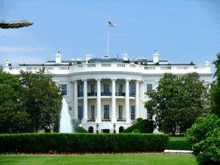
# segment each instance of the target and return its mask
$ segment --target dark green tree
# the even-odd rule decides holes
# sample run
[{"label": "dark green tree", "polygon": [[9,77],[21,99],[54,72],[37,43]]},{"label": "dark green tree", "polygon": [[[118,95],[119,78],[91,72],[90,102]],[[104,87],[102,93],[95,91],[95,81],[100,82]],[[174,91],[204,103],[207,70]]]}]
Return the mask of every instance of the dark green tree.
[{"label": "dark green tree", "polygon": [[2,72],[3,71],[3,67],[0,63],[0,72]]},{"label": "dark green tree", "polygon": [[25,132],[29,132],[30,130],[29,126],[30,122],[29,114],[25,111],[22,109],[20,100],[21,90],[21,85],[18,76],[12,75],[8,73],[2,72],[0,72],[0,123],[0,132],[3,133],[10,133]]},{"label": "dark green tree", "polygon": [[220,52],[218,55],[217,53],[217,58],[213,63],[215,64],[216,70],[214,77],[216,77],[216,81],[212,84],[211,89],[211,114],[210,114],[205,117],[199,117],[191,128],[187,130],[186,136],[188,141],[192,144],[193,153],[196,157],[200,165],[205,165],[207,164],[216,165],[220,164]]},{"label": "dark green tree", "polygon": [[60,116],[60,112],[62,104],[62,97],[59,86],[53,81],[52,80],[52,75],[44,73],[44,70],[41,70],[37,73],[27,72],[21,71],[21,73],[20,80],[23,87],[21,98],[22,103],[22,107],[30,114],[32,131],[36,132],[40,130],[41,129],[54,127],[54,125],[56,125],[59,120]]},{"label": "dark green tree", "polygon": [[174,75],[170,73],[165,73],[163,77],[160,80],[157,88],[155,91],[151,91],[147,93],[147,94],[151,100],[145,103],[145,107],[154,114],[156,115],[156,123],[160,131],[174,135],[178,132],[178,133],[183,134],[189,128],[190,128],[195,121],[197,117],[203,115],[201,114],[206,113],[210,110],[208,108],[204,108],[204,106],[209,104],[207,99],[208,97],[207,88],[199,78],[199,75],[196,73],[191,73],[181,76]]}]

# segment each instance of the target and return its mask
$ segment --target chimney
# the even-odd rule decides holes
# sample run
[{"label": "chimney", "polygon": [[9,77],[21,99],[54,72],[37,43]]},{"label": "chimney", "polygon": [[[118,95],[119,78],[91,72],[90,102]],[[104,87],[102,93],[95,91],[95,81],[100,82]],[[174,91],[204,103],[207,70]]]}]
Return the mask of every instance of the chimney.
[{"label": "chimney", "polygon": [[86,63],[88,63],[88,62],[92,57],[92,55],[90,54],[86,54]]},{"label": "chimney", "polygon": [[153,63],[155,63],[159,62],[159,54],[157,50],[155,50],[155,52],[153,54]]},{"label": "chimney", "polygon": [[128,61],[128,54],[126,53],[123,54],[123,59],[124,61]]},{"label": "chimney", "polygon": [[60,51],[58,51],[55,58],[55,63],[60,64],[61,64],[61,60],[62,54],[61,56]]}]

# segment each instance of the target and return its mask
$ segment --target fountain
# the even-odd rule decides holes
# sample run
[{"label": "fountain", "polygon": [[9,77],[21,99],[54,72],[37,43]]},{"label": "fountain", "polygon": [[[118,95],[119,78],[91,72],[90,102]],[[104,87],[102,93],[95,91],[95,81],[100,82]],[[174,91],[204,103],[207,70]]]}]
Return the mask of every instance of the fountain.
[{"label": "fountain", "polygon": [[65,98],[63,98],[62,103],[61,115],[60,119],[60,123],[59,132],[62,133],[72,133],[73,131],[73,127],[72,127],[70,115],[68,111],[68,107],[67,102]]}]

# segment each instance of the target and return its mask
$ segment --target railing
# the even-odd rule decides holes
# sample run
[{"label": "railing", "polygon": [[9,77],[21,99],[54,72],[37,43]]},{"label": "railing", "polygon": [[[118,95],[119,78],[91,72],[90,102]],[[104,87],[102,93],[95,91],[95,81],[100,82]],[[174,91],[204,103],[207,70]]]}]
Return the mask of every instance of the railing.
[{"label": "railing", "polygon": [[120,120],[118,117],[117,121],[125,122],[127,120],[125,118],[121,118]]},{"label": "railing", "polygon": [[94,93],[88,93],[87,96],[97,96],[97,92],[92,92]]},{"label": "railing", "polygon": [[110,119],[102,119],[102,121],[105,121],[110,122],[112,120]]},{"label": "railing", "polygon": [[135,97],[135,93],[131,92],[133,93],[129,93],[130,98],[131,97]]},{"label": "railing", "polygon": [[127,63],[84,63],[82,64],[77,64],[69,66],[47,66],[46,64],[42,66],[43,65],[35,66],[30,66],[26,65],[18,67],[11,67],[13,66],[8,67],[4,67],[4,70],[9,70],[14,73],[20,71],[21,69],[24,70],[38,71],[39,69],[44,67],[46,70],[52,72],[50,73],[58,74],[62,74],[72,72],[77,72],[98,71],[121,71],[134,72],[151,73],[157,71],[157,73],[161,73],[162,74],[165,72],[170,71],[177,72],[181,72],[185,73],[185,70],[189,70],[193,72],[211,73],[211,71],[210,67],[203,66],[185,65],[162,65],[164,64],[158,65],[149,65],[145,66],[137,64]]},{"label": "railing", "polygon": [[83,93],[78,93],[78,97],[83,97]]},{"label": "railing", "polygon": [[101,96],[111,96],[111,92],[101,92]]},{"label": "railing", "polygon": [[116,92],[115,95],[118,96],[125,96],[125,93],[123,92]]}]

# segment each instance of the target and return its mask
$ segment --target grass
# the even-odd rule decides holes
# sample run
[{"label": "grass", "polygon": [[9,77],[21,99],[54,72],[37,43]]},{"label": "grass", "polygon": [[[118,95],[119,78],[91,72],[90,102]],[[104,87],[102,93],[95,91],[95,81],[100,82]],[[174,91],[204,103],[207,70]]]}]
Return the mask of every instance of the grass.
[{"label": "grass", "polygon": [[170,141],[180,140],[184,140],[182,141],[186,140],[186,137],[182,136],[170,136]]},{"label": "grass", "polygon": [[99,164],[104,165],[102,164],[110,165],[114,164],[115,165],[153,165],[197,165],[196,159],[193,155],[183,154],[154,154],[150,153],[152,154],[121,154],[99,155],[0,155],[0,164],[3,165],[58,165],[62,164],[67,165],[72,165],[72,164],[76,165],[91,164],[89,165]]}]

